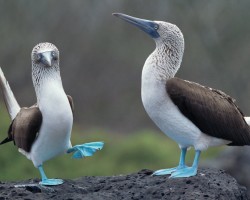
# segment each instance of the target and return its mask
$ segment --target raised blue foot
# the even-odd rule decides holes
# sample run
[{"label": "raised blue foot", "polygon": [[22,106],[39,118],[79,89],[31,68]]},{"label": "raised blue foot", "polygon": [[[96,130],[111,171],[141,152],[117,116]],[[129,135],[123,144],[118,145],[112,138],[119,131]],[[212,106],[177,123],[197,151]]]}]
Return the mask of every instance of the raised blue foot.
[{"label": "raised blue foot", "polygon": [[61,179],[48,179],[43,169],[43,168],[41,164],[38,168],[42,178],[42,181],[38,183],[41,185],[52,186],[59,185],[63,183],[63,180]]},{"label": "raised blue foot", "polygon": [[187,166],[185,164],[185,159],[187,148],[182,148],[181,151],[180,159],[179,164],[178,166],[174,168],[164,169],[159,170],[155,171],[152,175],[166,175],[171,174],[176,171],[179,170],[187,168]]},{"label": "raised blue foot", "polygon": [[73,153],[73,158],[78,159],[83,158],[87,156],[92,156],[97,150],[101,150],[103,148],[104,144],[103,142],[90,142],[92,143],[87,143],[79,145],[77,145],[69,149],[68,149],[67,153]]},{"label": "raised blue foot", "polygon": [[195,176],[197,174],[198,164],[201,151],[200,153],[200,151],[196,151],[194,161],[192,167],[189,167],[177,170],[178,171],[173,172],[169,178],[180,178]]}]

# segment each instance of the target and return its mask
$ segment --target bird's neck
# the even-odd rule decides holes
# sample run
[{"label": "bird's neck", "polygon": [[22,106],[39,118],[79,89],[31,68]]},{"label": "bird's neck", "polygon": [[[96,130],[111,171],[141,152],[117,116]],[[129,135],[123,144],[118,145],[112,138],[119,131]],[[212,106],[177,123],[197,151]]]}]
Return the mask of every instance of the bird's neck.
[{"label": "bird's neck", "polygon": [[64,90],[62,84],[60,73],[59,71],[52,71],[52,72],[45,74],[40,74],[40,76],[38,77],[33,74],[32,75],[33,83],[35,90],[37,98],[37,102],[39,106],[42,102],[42,99],[46,98],[50,98],[54,95],[56,94],[56,95],[60,94],[60,93],[64,95]]},{"label": "bird's neck", "polygon": [[150,113],[151,111],[152,105],[158,105],[166,100],[165,91],[166,93],[166,84],[167,80],[174,77],[180,66],[184,50],[184,44],[177,48],[172,46],[168,47],[164,42],[158,43],[156,41],[156,48],[152,54],[148,57],[144,65],[142,72],[141,95],[143,104],[147,112]]},{"label": "bird's neck", "polygon": [[176,47],[172,45],[172,46],[165,43],[161,41],[156,41],[156,48],[147,59],[144,65],[142,73],[142,82],[162,82],[166,83],[166,79],[167,80],[174,77],[179,68],[181,64],[182,59],[184,50],[184,44]]}]

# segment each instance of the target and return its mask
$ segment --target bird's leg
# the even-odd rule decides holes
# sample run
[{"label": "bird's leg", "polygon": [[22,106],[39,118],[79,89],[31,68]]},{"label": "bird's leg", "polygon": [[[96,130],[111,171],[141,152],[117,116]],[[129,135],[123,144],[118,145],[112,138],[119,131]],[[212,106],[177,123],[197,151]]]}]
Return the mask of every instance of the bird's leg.
[{"label": "bird's leg", "polygon": [[187,167],[176,171],[171,174],[170,178],[174,178],[187,177],[195,176],[197,174],[198,164],[200,156],[201,151],[197,150],[196,149],[195,156],[192,167]]},{"label": "bird's leg", "polygon": [[41,175],[42,181],[38,183],[41,185],[45,185],[50,186],[59,185],[63,183],[63,180],[61,179],[48,179],[43,169],[42,165],[38,166],[39,171]]},{"label": "bird's leg", "polygon": [[87,143],[79,145],[75,145],[74,147],[68,149],[67,152],[68,153],[73,153],[73,158],[78,159],[88,156],[92,156],[97,150],[101,150],[103,147],[104,143],[102,142],[90,142],[92,143]]},{"label": "bird's leg", "polygon": [[182,169],[187,168],[187,166],[185,164],[185,160],[187,149],[188,148],[181,148],[181,152],[179,164],[177,167],[167,169],[163,169],[155,171],[152,175],[165,175],[170,174],[174,172]]}]

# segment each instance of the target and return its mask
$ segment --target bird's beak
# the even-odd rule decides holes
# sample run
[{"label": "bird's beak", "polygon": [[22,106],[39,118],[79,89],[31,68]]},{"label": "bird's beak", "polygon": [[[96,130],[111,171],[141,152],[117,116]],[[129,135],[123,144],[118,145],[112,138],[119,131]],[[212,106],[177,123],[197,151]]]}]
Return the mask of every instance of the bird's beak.
[{"label": "bird's beak", "polygon": [[48,51],[41,53],[42,55],[42,60],[41,61],[45,66],[50,67],[52,66],[52,59],[51,52],[49,51]]},{"label": "bird's beak", "polygon": [[148,20],[137,18],[127,15],[120,13],[113,13],[113,15],[126,21],[136,26],[142,30],[150,35],[151,37],[156,38],[160,37],[159,33],[157,31],[158,27],[159,29],[159,24],[156,23],[156,22]]}]

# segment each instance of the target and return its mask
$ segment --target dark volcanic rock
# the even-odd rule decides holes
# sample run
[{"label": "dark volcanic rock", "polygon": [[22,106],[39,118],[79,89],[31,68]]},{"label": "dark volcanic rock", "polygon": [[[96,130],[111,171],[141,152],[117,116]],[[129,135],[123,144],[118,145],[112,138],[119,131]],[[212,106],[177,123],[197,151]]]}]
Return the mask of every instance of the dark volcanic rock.
[{"label": "dark volcanic rock", "polygon": [[249,146],[245,146],[245,147],[229,147],[225,150],[218,156],[212,160],[208,160],[202,164],[207,167],[211,167],[219,169],[223,169],[229,174],[235,178],[238,182],[239,183],[245,186],[248,190],[248,194],[250,197],[250,150]]},{"label": "dark volcanic rock", "polygon": [[[65,180],[65,183],[59,186],[49,187],[42,187],[37,185],[38,180],[31,180],[13,183],[0,182],[0,200],[15,199],[35,200],[44,199],[85,200],[89,199],[102,200],[112,200],[129,199],[136,200],[143,199],[150,200],[154,199],[189,200],[203,199],[210,200],[220,199],[231,200],[239,199],[243,200],[248,199],[246,193],[246,189],[238,184],[235,179],[225,173],[221,170],[207,169],[200,169],[197,176],[189,178],[171,179],[167,178],[170,176],[151,176],[152,171],[148,170],[143,170],[135,174],[106,177],[84,177],[74,180]],[[32,184],[28,186],[16,187],[14,186],[22,184]]]}]

